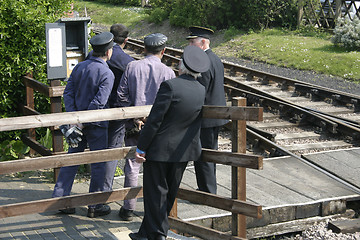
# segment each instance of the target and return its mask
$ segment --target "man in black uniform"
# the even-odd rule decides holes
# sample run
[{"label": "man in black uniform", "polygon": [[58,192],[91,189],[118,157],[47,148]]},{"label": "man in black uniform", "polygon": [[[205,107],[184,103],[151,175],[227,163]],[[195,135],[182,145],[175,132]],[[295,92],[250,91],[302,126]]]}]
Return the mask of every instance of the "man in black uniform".
[{"label": "man in black uniform", "polygon": [[[210,37],[214,32],[210,29],[202,27],[190,27],[190,35],[186,38],[189,42],[189,45],[196,46],[205,51],[210,60],[210,69],[202,74],[198,81],[204,85],[206,90],[206,96],[204,105],[226,106],[224,87],[224,68],[222,63],[218,56],[210,49]],[[207,162],[198,161],[194,163],[196,175],[198,190],[211,193],[216,194],[217,190],[216,177],[216,164]],[[204,119],[202,120],[201,133],[201,140],[202,148],[213,149],[218,150],[218,134],[221,126],[227,123],[227,120],[219,119]]]},{"label": "man in black uniform", "polygon": [[171,210],[185,169],[188,161],[196,161],[200,158],[201,152],[200,134],[201,120],[201,112],[205,97],[205,87],[195,79],[200,75],[200,72],[204,72],[209,68],[210,62],[206,54],[199,47],[189,46],[185,48],[182,61],[180,63],[179,77],[162,82],[151,111],[139,138],[136,153],[136,161],[140,163],[144,162],[143,188],[144,202],[144,218],[138,233],[133,233],[129,234],[130,238],[134,240],[165,240],[169,229],[168,216]]}]

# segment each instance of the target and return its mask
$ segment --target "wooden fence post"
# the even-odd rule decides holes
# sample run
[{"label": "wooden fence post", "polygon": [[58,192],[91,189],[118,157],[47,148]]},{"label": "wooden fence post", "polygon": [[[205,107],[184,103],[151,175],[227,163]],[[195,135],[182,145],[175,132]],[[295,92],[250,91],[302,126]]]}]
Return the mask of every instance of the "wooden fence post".
[{"label": "wooden fence post", "polygon": [[[29,87],[26,83],[26,106],[32,109],[35,109],[34,98],[34,92],[33,88]],[[28,129],[28,134],[30,139],[36,140],[36,133],[35,128],[31,128],[33,129]],[[32,156],[36,153],[35,152],[34,150],[30,148],[30,156]],[[29,77],[33,77],[33,75],[32,73],[28,73],[27,76]]]},{"label": "wooden fence post", "polygon": [[[63,136],[60,130],[59,129],[55,130],[54,128],[51,128],[52,130],[53,151],[53,153],[62,152],[63,150]],[[61,97],[50,97],[51,107],[51,113],[57,113],[62,112],[62,106]],[[50,82],[50,86],[53,87],[57,86],[61,86],[61,84],[60,80],[51,80]],[[56,182],[58,174],[60,169],[56,168],[55,170],[54,168],[54,181]]]},{"label": "wooden fence post", "polygon": [[[232,193],[232,198],[244,201],[246,201],[246,168],[236,167],[232,167],[232,185],[231,189]],[[242,120],[233,121],[232,130],[232,152],[246,153],[246,121]],[[232,235],[241,237],[246,239],[246,216],[232,213]],[[246,98],[238,97],[232,99],[232,106],[246,106]]]}]

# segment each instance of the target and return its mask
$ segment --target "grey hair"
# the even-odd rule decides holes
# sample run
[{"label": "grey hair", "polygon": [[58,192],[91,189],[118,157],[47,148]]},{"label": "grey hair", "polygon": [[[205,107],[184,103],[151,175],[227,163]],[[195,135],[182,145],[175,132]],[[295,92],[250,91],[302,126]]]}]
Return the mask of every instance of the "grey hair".
[{"label": "grey hair", "polygon": [[187,68],[186,67],[184,63],[183,64],[183,59],[181,59],[179,65],[179,70],[184,74],[188,74],[194,77],[195,79],[201,76],[201,73],[196,73],[192,71]]}]

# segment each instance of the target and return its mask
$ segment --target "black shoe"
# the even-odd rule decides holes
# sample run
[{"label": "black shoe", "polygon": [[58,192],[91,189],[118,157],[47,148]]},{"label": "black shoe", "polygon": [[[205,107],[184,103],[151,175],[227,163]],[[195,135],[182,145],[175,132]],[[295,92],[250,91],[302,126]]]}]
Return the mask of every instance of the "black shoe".
[{"label": "black shoe", "polygon": [[107,215],[111,212],[111,208],[108,205],[104,204],[98,207],[92,208],[88,208],[88,212],[87,216],[91,218],[95,218],[95,217]]},{"label": "black shoe", "polygon": [[122,220],[127,221],[132,221],[134,216],[133,210],[128,210],[122,207],[121,208],[119,212],[119,216]]},{"label": "black shoe", "polygon": [[139,233],[130,233],[129,236],[132,240],[148,240],[148,238],[146,237],[141,236]]},{"label": "black shoe", "polygon": [[67,208],[65,209],[60,209],[59,212],[63,214],[74,214],[76,212],[75,208]]}]

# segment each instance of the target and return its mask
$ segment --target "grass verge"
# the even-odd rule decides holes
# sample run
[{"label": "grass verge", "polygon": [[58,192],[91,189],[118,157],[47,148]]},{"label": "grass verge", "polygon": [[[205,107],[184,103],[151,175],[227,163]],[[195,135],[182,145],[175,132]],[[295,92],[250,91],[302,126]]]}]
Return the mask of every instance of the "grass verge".
[{"label": "grass verge", "polygon": [[313,36],[308,36],[297,31],[293,31],[274,29],[267,29],[262,31],[239,35],[228,41],[220,45],[217,50],[222,52],[223,56],[231,57],[242,58],[264,62],[280,66],[305,70],[310,70],[321,73],[337,76],[348,79],[359,81],[360,77],[360,52],[356,51],[349,51],[331,44],[331,34],[318,33]]}]

